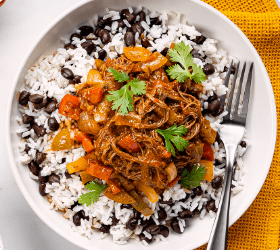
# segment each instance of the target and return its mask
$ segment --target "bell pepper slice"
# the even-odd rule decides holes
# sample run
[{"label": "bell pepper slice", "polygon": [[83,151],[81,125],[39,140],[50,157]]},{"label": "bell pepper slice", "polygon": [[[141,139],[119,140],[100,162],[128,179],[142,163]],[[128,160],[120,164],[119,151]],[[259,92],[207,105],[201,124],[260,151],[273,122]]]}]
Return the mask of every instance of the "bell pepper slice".
[{"label": "bell pepper slice", "polygon": [[99,59],[95,59],[95,63],[98,71],[99,69],[100,71],[101,66],[105,63],[103,60]]},{"label": "bell pepper slice", "polygon": [[116,202],[118,202],[124,204],[131,204],[136,202],[135,199],[124,190],[122,188],[121,191],[119,193],[115,194],[113,192],[110,187],[107,187],[104,192],[104,195],[108,198]]},{"label": "bell pepper slice", "polygon": [[172,187],[178,182],[181,177],[181,176],[178,175],[175,179],[168,183],[167,186],[171,188]]},{"label": "bell pepper slice", "polygon": [[200,160],[199,163],[200,165],[205,167],[206,173],[207,174],[205,174],[203,179],[208,181],[211,182],[213,178],[213,163],[212,161],[204,160]]},{"label": "bell pepper slice", "polygon": [[92,69],[90,69],[88,74],[87,76],[87,80],[86,82],[91,85],[94,84],[102,84],[104,82],[101,75],[98,70]]},{"label": "bell pepper slice", "polygon": [[96,179],[97,178],[87,173],[85,172],[87,171],[82,171],[80,174],[81,180],[83,185],[84,185],[88,182],[92,181]]},{"label": "bell pepper slice", "polygon": [[151,59],[152,52],[149,50],[143,47],[127,47],[123,48],[124,53],[126,57],[132,61],[141,61],[143,62],[148,60]]},{"label": "bell pepper slice", "polygon": [[214,156],[213,151],[210,144],[206,142],[204,142],[203,149],[202,158],[206,160],[213,161],[214,161]]},{"label": "bell pepper slice", "polygon": [[88,160],[84,157],[80,157],[80,158],[73,162],[67,164],[66,167],[68,171],[69,175],[70,174],[81,171],[86,170],[88,166]]},{"label": "bell pepper slice", "polygon": [[95,160],[91,160],[89,161],[89,165],[87,168],[86,173],[90,174],[107,182],[114,169],[111,167],[105,166],[101,161]]},{"label": "bell pepper slice", "polygon": [[136,192],[135,190],[131,190],[129,193],[135,200],[136,202],[130,204],[134,207],[134,208],[145,216],[149,216],[153,214],[153,212],[147,205],[140,197]]},{"label": "bell pepper slice", "polygon": [[143,182],[144,181],[138,180],[140,181],[135,181],[133,182],[137,189],[145,194],[153,204],[155,202],[158,201],[158,197],[157,194],[154,189]]},{"label": "bell pepper slice", "polygon": [[131,153],[136,153],[140,151],[140,148],[136,141],[132,139],[131,135],[128,135],[126,136],[118,143],[120,147],[124,148],[126,150]]},{"label": "bell pepper slice", "polygon": [[114,180],[110,179],[108,179],[107,183],[111,189],[114,194],[116,194],[120,192],[121,191],[120,187],[116,184]]},{"label": "bell pepper slice", "polygon": [[93,88],[95,89],[88,88],[90,89],[86,89],[82,91],[82,96],[93,104],[95,104],[102,101],[103,92],[103,88]]},{"label": "bell pepper slice", "polygon": [[67,116],[72,119],[77,120],[80,118],[80,114],[82,111],[80,108],[80,101],[78,97],[68,94],[66,94],[62,99],[59,106],[59,114],[66,116]]},{"label": "bell pepper slice", "polygon": [[67,129],[63,129],[56,135],[52,143],[51,148],[54,151],[70,149],[73,145],[73,142],[70,135],[70,131]]},{"label": "bell pepper slice", "polygon": [[169,183],[174,180],[177,176],[177,169],[174,163],[175,162],[171,162],[165,169],[165,170],[167,174],[168,179],[168,183]]},{"label": "bell pepper slice", "polygon": [[74,135],[74,137],[78,142],[82,143],[83,146],[86,152],[89,153],[93,151],[94,150],[94,146],[90,138],[87,134],[82,132],[83,131],[75,130]]}]

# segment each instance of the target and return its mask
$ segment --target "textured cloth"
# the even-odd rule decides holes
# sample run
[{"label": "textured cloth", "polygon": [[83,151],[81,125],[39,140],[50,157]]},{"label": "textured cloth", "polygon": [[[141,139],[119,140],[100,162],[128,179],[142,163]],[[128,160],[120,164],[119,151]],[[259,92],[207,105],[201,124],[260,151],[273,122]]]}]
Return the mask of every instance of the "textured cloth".
[{"label": "textured cloth", "polygon": [[[277,138],[274,156],[267,178],[260,192],[254,202],[240,219],[233,225],[229,229],[228,246],[228,250],[277,250],[280,246],[280,158],[280,10],[275,0],[203,0],[220,11],[230,19],[242,30],[252,43],[258,52],[267,69],[272,84],[276,102],[277,110]],[[202,250],[206,250],[206,245],[197,249]]]}]

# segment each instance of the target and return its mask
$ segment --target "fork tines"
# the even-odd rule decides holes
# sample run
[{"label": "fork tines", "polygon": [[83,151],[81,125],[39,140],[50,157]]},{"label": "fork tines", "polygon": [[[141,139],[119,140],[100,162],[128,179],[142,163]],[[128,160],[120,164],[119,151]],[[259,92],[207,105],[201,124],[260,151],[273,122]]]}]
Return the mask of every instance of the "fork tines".
[{"label": "fork tines", "polygon": [[[243,105],[240,114],[238,114],[238,108],[240,104],[240,99],[242,88],[245,73],[246,67],[246,61],[244,64],[241,73],[238,87],[237,94],[235,101],[234,110],[235,111],[231,112],[232,108],[232,105],[237,78],[240,62],[238,62],[234,76],[234,77],[230,91],[227,107],[228,114],[223,117],[223,122],[227,122],[231,121],[234,122],[241,123],[245,126],[248,108],[250,93],[251,82],[252,80],[253,62],[250,63],[250,66],[248,74],[247,80],[243,97]],[[231,70],[233,66],[233,61],[232,61],[228,70],[225,80],[224,84],[227,88],[228,87],[230,78]],[[221,104],[223,106],[224,106],[226,97],[226,95],[225,95],[220,98]],[[231,118],[231,114],[232,112],[232,116]]]}]

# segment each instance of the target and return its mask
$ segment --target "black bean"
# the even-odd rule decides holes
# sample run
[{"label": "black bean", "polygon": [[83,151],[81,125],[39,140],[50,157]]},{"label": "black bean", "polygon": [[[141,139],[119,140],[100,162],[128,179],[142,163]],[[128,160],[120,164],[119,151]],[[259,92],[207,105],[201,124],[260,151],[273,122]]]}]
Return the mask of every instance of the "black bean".
[{"label": "black bean", "polygon": [[247,145],[245,141],[241,141],[240,146],[244,148],[246,148]]},{"label": "black bean", "polygon": [[53,131],[57,131],[59,127],[59,123],[57,121],[54,117],[50,117],[48,120],[48,125],[50,130]]},{"label": "black bean", "polygon": [[220,109],[218,110],[219,111],[211,115],[215,117],[221,114],[222,114],[223,110],[224,112],[224,107],[220,107]]},{"label": "black bean", "polygon": [[41,109],[47,106],[48,104],[47,98],[44,98],[42,102],[38,104],[34,104],[34,108],[37,110]]},{"label": "black bean", "polygon": [[163,221],[167,218],[167,214],[165,210],[162,208],[160,208],[158,212],[158,219],[159,221]]},{"label": "black bean", "polygon": [[138,33],[140,36],[144,31],[143,27],[138,23],[134,23],[131,28],[132,28],[132,31],[135,35],[138,31]]},{"label": "black bean", "polygon": [[25,114],[23,115],[22,116],[22,120],[23,124],[29,124],[33,122],[34,121],[34,117],[33,116],[29,116]]},{"label": "black bean", "polygon": [[149,233],[149,234],[153,235],[157,235],[160,231],[160,226],[155,224],[151,224],[153,225],[150,225],[144,228],[146,229],[143,229]]},{"label": "black bean", "polygon": [[138,224],[138,219],[137,219],[133,217],[134,218],[130,218],[128,222],[126,224],[126,228],[132,230],[133,232],[136,228]]},{"label": "black bean", "polygon": [[211,200],[207,202],[206,207],[207,212],[211,211],[209,210],[216,212],[217,210],[216,206],[215,205],[215,200],[211,199]]},{"label": "black bean", "polygon": [[45,190],[46,186],[46,184],[44,183],[40,183],[39,186],[39,192],[42,196],[46,196],[47,194]]},{"label": "black bean", "polygon": [[25,144],[25,149],[24,150],[27,154],[31,148],[27,145],[29,144]]},{"label": "black bean", "polygon": [[37,164],[33,161],[31,161],[28,165],[30,171],[33,175],[38,176],[39,174],[40,168],[38,164]]},{"label": "black bean", "polygon": [[28,103],[29,99],[30,93],[26,91],[22,91],[20,94],[19,99],[19,101],[18,99],[20,105],[24,106]]},{"label": "black bean", "polygon": [[44,96],[42,96],[38,94],[34,94],[29,96],[29,101],[35,104],[43,103],[42,102],[44,98],[42,97]]},{"label": "black bean", "polygon": [[181,219],[185,219],[192,218],[194,217],[194,213],[187,209],[185,210],[184,210],[180,212],[178,213],[180,214],[178,214]]},{"label": "black bean", "polygon": [[45,110],[48,114],[50,114],[56,110],[57,108],[57,102],[55,101],[50,102],[46,107]]},{"label": "black bean", "polygon": [[39,183],[46,183],[48,180],[48,176],[43,176],[42,177],[41,172],[40,170],[38,177],[38,178]]},{"label": "black bean", "polygon": [[213,101],[208,104],[208,110],[209,110],[211,114],[215,114],[216,113],[220,110],[221,106],[221,102],[217,99]]},{"label": "black bean", "polygon": [[66,158],[62,158],[60,165],[61,164],[62,164],[66,162]]},{"label": "black bean", "polygon": [[165,56],[167,55],[169,48],[165,47],[161,52],[162,55]]},{"label": "black bean", "polygon": [[166,204],[170,205],[174,203],[173,202],[172,198],[167,201],[163,201],[162,199],[160,200],[159,201],[160,204]]},{"label": "black bean", "polygon": [[74,78],[74,74],[71,69],[67,68],[62,68],[61,71],[61,75],[65,78],[69,80],[72,80]]},{"label": "black bean", "polygon": [[48,183],[51,184],[56,183],[60,183],[60,177],[57,175],[53,173],[49,176],[48,181]]},{"label": "black bean", "polygon": [[74,49],[72,50],[76,49],[76,46],[70,43],[69,44],[65,44],[64,47],[66,50],[70,49]]},{"label": "black bean", "polygon": [[138,221],[141,217],[141,213],[135,209],[133,209],[134,211],[134,216]]},{"label": "black bean", "polygon": [[66,173],[64,173],[66,178],[69,179],[71,178],[71,173],[70,175],[67,169],[65,172]]},{"label": "black bean", "polygon": [[133,13],[130,13],[128,9],[123,9],[120,14],[121,14],[121,16],[122,18],[127,20],[129,23],[133,23],[135,21],[136,17],[137,16]]},{"label": "black bean", "polygon": [[211,184],[212,188],[217,189],[218,189],[222,186],[223,182],[223,178],[220,176],[218,176],[214,178],[211,182]]},{"label": "black bean", "polygon": [[112,20],[111,18],[108,18],[104,20],[103,17],[99,17],[98,20],[96,28],[104,28],[106,26],[111,26]]},{"label": "black bean", "polygon": [[77,84],[81,82],[81,80],[82,76],[77,75],[73,78],[75,79],[69,80],[70,85],[71,84]]},{"label": "black bean", "polygon": [[88,34],[93,33],[93,27],[86,25],[84,26],[82,26],[79,28],[80,32],[81,30],[80,35],[85,36],[90,35]]},{"label": "black bean", "polygon": [[104,29],[104,30],[101,31],[100,35],[101,41],[103,44],[107,44],[111,41],[111,37],[109,32],[108,31]]},{"label": "black bean", "polygon": [[101,33],[103,30],[102,28],[97,28],[95,31],[95,35],[98,37],[100,37]]},{"label": "black bean", "polygon": [[197,44],[203,44],[206,39],[206,37],[202,35],[200,36],[196,36],[195,40],[194,38],[193,41],[194,42]]},{"label": "black bean", "polygon": [[110,233],[110,225],[108,225],[102,224],[100,228],[99,229],[101,232],[106,233]]},{"label": "black bean", "polygon": [[144,220],[141,219],[140,224],[140,225],[144,226],[142,227],[144,228],[152,224],[154,224],[154,221],[150,218],[151,219],[146,220],[148,219]]},{"label": "black bean", "polygon": [[181,234],[184,232],[181,232],[178,220],[176,219],[178,218],[173,218],[170,225],[171,225],[171,227],[174,231],[175,232],[179,234]]},{"label": "black bean", "polygon": [[112,218],[112,226],[114,226],[118,224],[119,221],[116,217],[114,212],[111,218]]},{"label": "black bean", "polygon": [[[86,41],[82,43],[81,42],[81,47],[87,51],[88,55],[89,55],[94,51],[96,50],[96,46],[95,45],[91,40],[88,40]],[[73,78],[71,80],[75,77],[73,75]]]},{"label": "black bean", "polygon": [[121,207],[121,209],[125,209],[123,208],[127,209],[131,209],[132,207],[132,205],[128,204],[122,204]]},{"label": "black bean", "polygon": [[78,213],[75,213],[73,217],[73,222],[76,226],[80,226],[81,224],[81,215],[78,211]]},{"label": "black bean", "polygon": [[153,46],[151,45],[149,39],[146,37],[143,38],[141,38],[141,42],[142,46],[146,48],[151,47]]},{"label": "black bean", "polygon": [[37,150],[36,155],[34,161],[38,164],[40,165],[46,158],[46,154],[38,151]]},{"label": "black bean", "polygon": [[152,243],[153,239],[153,237],[150,239],[146,237],[142,232],[139,236],[139,238],[142,242],[144,240],[145,241],[149,244]]},{"label": "black bean", "polygon": [[125,24],[122,19],[118,19],[120,20],[117,20],[118,24],[118,27],[116,28],[122,28],[126,25]]},{"label": "black bean", "polygon": [[[231,72],[230,74],[235,74],[236,68],[236,66],[232,65]],[[224,72],[227,72],[229,68],[225,66],[224,69],[223,73]]]},{"label": "black bean", "polygon": [[208,103],[209,103],[213,101],[218,99],[217,95],[214,93],[212,96],[208,97],[208,101],[207,99]]},{"label": "black bean", "polygon": [[78,205],[79,205],[78,201],[76,201],[72,204],[74,205],[71,205],[70,209],[73,210],[75,206],[76,207]]},{"label": "black bean", "polygon": [[160,226],[160,230],[159,234],[160,234],[166,238],[167,236],[168,238],[169,232],[169,228],[167,226],[161,225]]},{"label": "black bean", "polygon": [[104,49],[100,49],[102,50],[98,51],[98,56],[100,60],[104,60],[107,55],[107,53]]},{"label": "black bean", "polygon": [[81,40],[83,39],[83,38],[80,34],[74,33],[70,36],[70,40],[72,43],[73,39],[74,37],[75,39],[75,37]]},{"label": "black bean", "polygon": [[210,75],[214,73],[215,71],[215,69],[213,65],[209,63],[206,63],[203,68],[203,70],[205,74],[206,75]]},{"label": "black bean", "polygon": [[84,210],[80,210],[79,213],[80,214],[82,219],[89,220],[89,216],[87,216],[85,215],[85,211]]},{"label": "black bean", "polygon": [[201,186],[199,186],[194,189],[194,194],[197,196],[201,196],[203,193],[203,189],[202,191]]},{"label": "black bean", "polygon": [[146,21],[146,15],[144,11],[140,11],[138,14],[140,18],[140,22],[143,21],[147,22]]},{"label": "black bean", "polygon": [[43,125],[40,125],[40,126],[35,123],[32,125],[32,128],[35,132],[38,138],[39,137],[44,136],[46,133],[46,131]]},{"label": "black bean", "polygon": [[150,22],[151,26],[156,25],[161,25],[162,22],[161,21],[160,19],[159,21],[159,17],[153,17],[155,18],[150,18]]}]

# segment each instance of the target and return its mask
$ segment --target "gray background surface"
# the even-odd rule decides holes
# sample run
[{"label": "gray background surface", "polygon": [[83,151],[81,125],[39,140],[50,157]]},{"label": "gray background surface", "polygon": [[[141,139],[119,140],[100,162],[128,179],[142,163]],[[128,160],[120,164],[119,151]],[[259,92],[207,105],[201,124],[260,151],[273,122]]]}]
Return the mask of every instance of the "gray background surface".
[{"label": "gray background surface", "polygon": [[[81,0],[23,0],[7,0],[5,4],[0,9],[0,83],[1,87],[0,98],[0,138],[1,144],[0,157],[1,161],[0,170],[0,234],[4,244],[5,250],[58,250],[62,249],[73,250],[77,250],[81,249],[68,242],[54,232],[37,217],[25,200],[17,186],[10,169],[5,146],[5,110],[8,96],[15,73],[28,50],[35,40],[51,21],[72,6]],[[276,0],[278,4],[280,7],[280,0]]]}]

